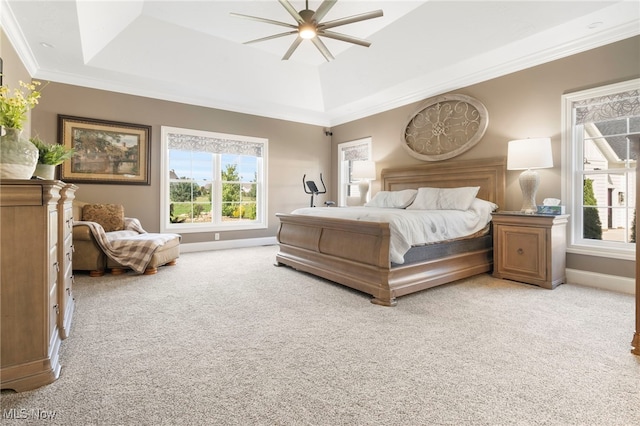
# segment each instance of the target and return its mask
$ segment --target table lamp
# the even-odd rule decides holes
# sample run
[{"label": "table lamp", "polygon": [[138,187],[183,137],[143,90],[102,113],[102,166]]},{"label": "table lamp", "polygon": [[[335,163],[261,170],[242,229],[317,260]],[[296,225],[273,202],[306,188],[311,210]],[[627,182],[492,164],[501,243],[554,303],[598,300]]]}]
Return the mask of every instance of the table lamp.
[{"label": "table lamp", "polygon": [[540,181],[539,175],[535,169],[545,168],[549,168],[553,167],[551,144],[550,138],[528,138],[530,139],[513,140],[508,143],[507,166],[507,170],[524,170],[519,177],[519,182],[523,197],[522,213],[531,214],[535,213],[537,209],[535,198]]},{"label": "table lamp", "polygon": [[352,171],[351,175],[353,179],[358,179],[359,183],[358,185],[360,196],[360,204],[363,205],[367,202],[367,196],[371,180],[375,180],[376,174],[375,163],[369,159],[364,161],[354,161],[352,167]]}]

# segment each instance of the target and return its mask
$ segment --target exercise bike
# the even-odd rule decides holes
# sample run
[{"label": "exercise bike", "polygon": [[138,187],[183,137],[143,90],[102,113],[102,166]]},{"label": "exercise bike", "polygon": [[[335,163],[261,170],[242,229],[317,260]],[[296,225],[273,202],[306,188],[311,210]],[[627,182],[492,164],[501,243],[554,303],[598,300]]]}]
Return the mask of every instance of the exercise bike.
[{"label": "exercise bike", "polygon": [[[311,194],[310,201],[310,207],[315,207],[314,202],[314,197],[320,194],[324,194],[327,192],[326,187],[323,180],[322,173],[320,173],[320,180],[323,187],[323,191],[319,190],[315,182],[311,180],[306,181],[306,173],[303,177],[303,188],[306,194]],[[333,201],[325,201],[325,205],[329,206],[335,204]]]}]

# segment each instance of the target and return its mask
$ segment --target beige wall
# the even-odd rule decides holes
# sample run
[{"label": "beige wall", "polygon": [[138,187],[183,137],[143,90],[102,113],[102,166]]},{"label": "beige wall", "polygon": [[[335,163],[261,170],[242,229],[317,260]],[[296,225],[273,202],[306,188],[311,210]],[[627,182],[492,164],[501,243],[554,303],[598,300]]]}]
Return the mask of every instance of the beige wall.
[{"label": "beige wall", "polygon": [[[485,104],[489,114],[489,124],[486,134],[476,146],[452,160],[506,156],[508,140],[532,137],[552,137],[554,168],[540,170],[541,184],[537,197],[538,202],[547,197],[561,198],[561,96],[567,93],[640,77],[640,37],[635,37],[599,48],[460,89],[452,92],[472,96]],[[337,162],[337,144],[369,136],[373,139],[373,158],[376,162],[378,178],[382,168],[421,163],[406,152],[401,145],[401,137],[404,126],[422,102],[418,102],[403,107],[334,127],[332,139],[333,146],[331,160],[335,171]],[[626,277],[635,277],[635,262],[568,254],[567,266],[571,268]],[[519,210],[522,202],[521,193],[518,182],[519,171],[510,171],[507,175],[507,201],[504,210]],[[372,194],[380,190],[380,180],[372,182]]]}]

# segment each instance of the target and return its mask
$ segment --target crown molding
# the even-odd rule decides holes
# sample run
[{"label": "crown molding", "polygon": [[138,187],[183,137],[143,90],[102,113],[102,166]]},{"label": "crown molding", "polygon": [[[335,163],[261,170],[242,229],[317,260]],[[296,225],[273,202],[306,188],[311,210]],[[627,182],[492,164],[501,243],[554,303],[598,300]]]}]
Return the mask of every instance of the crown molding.
[{"label": "crown molding", "polygon": [[33,77],[38,72],[38,64],[22,32],[12,11],[4,0],[0,0],[0,26],[8,38],[17,54],[23,63],[29,74]]},{"label": "crown molding", "polygon": [[[547,49],[535,51],[537,36],[531,37],[525,41],[517,42],[435,72],[421,76],[397,86],[327,113],[330,115],[331,127],[397,108],[435,96],[495,78],[570,56],[626,39],[640,35],[640,20],[634,20],[590,36],[575,40]],[[504,57],[511,57],[509,51],[521,52],[519,56],[509,61],[504,62]],[[405,94],[391,99],[387,96],[390,90]],[[478,65],[487,63],[496,65],[482,68]],[[414,91],[410,88],[422,88]],[[439,81],[435,86],[432,81]]]}]

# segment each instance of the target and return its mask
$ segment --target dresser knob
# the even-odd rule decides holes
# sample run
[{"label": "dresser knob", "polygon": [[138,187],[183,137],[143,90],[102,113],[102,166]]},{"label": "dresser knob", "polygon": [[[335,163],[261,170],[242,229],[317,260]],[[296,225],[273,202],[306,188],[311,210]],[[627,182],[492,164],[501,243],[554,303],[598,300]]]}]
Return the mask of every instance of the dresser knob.
[{"label": "dresser knob", "polygon": [[517,251],[517,253],[521,255],[524,254],[524,250],[521,248],[520,247]]}]

